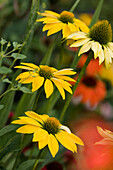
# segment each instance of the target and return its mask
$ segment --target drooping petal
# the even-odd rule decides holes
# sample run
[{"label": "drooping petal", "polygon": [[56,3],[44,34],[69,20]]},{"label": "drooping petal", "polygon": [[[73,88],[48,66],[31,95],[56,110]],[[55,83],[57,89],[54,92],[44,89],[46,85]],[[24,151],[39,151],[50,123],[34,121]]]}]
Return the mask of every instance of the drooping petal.
[{"label": "drooping petal", "polygon": [[20,119],[19,120],[15,120],[10,123],[14,124],[26,124],[26,122]]},{"label": "drooping petal", "polygon": [[70,34],[67,38],[68,39],[73,39],[74,40],[87,38],[86,34],[87,36],[87,34],[83,32],[79,31],[80,32],[75,32]]},{"label": "drooping petal", "polygon": [[54,76],[59,75],[73,75],[77,72],[71,71],[73,69],[63,69],[58,71],[52,74],[56,75]]},{"label": "drooping petal", "polygon": [[104,145],[113,145],[113,139],[107,138],[105,138],[100,141],[95,143],[97,146],[97,144]]},{"label": "drooping petal", "polygon": [[91,39],[88,38],[86,39],[84,39],[78,40],[69,46],[72,47],[78,47],[86,43]]},{"label": "drooping petal", "polygon": [[107,48],[107,47],[104,46],[104,53],[105,61],[105,65],[107,69],[109,68],[111,61],[112,63],[111,57]]},{"label": "drooping petal", "polygon": [[52,11],[46,10],[45,12],[57,17],[59,17],[61,16],[57,13]]},{"label": "drooping petal", "polygon": [[63,80],[59,79],[58,78],[58,82],[62,84],[60,85],[67,91],[72,94],[72,91],[70,87],[68,87],[72,85],[67,82]]},{"label": "drooping petal", "polygon": [[97,129],[100,135],[105,138],[111,138],[113,141],[113,133],[108,133],[105,129],[104,131],[101,127],[97,126]]},{"label": "drooping petal", "polygon": [[77,26],[73,24],[68,22],[68,27],[70,28],[71,32],[73,32],[80,31],[78,27]]},{"label": "drooping petal", "polygon": [[41,140],[38,142],[39,150],[45,147],[48,143],[49,134],[47,135],[46,136],[43,140]]},{"label": "drooping petal", "polygon": [[51,78],[51,79],[54,83],[55,85],[58,89],[64,101],[65,97],[65,93],[64,90],[61,85],[57,80],[56,78]]},{"label": "drooping petal", "polygon": [[25,125],[21,127],[16,130],[17,133],[24,133],[22,134],[26,133],[24,134],[30,134],[35,132],[39,130],[39,127],[38,126],[30,125]]},{"label": "drooping petal", "polygon": [[102,47],[101,46],[98,42],[92,42],[91,49],[93,50],[94,54],[94,55],[95,60],[98,56],[98,52],[99,53]]},{"label": "drooping petal", "polygon": [[48,79],[46,79],[44,86],[45,91],[46,95],[46,99],[47,97],[48,99],[53,92],[53,86],[52,82]]},{"label": "drooping petal", "polygon": [[67,37],[71,32],[71,31],[67,24],[63,24],[63,28],[62,32],[63,34],[63,38]]},{"label": "drooping petal", "polygon": [[42,86],[44,81],[44,77],[37,76],[34,80],[32,84],[32,92],[33,92],[37,90]]},{"label": "drooping petal", "polygon": [[88,42],[82,46],[79,52],[78,56],[79,56],[84,53],[90,50],[91,46],[91,41]]},{"label": "drooping petal", "polygon": [[72,152],[77,151],[77,148],[75,144],[71,138],[67,135],[66,136],[66,132],[62,131],[56,134],[55,135],[59,142],[66,148],[72,151]]},{"label": "drooping petal", "polygon": [[54,76],[57,78],[62,79],[68,81],[75,82],[75,80],[74,79],[67,76],[57,75]]},{"label": "drooping petal", "polygon": [[48,146],[51,153],[54,158],[59,149],[59,146],[56,138],[51,134],[49,136],[48,142]]},{"label": "drooping petal", "polygon": [[39,122],[38,122],[35,120],[29,117],[25,116],[20,116],[22,117],[18,117],[25,122],[27,123],[25,124],[32,124],[30,125],[40,126]]},{"label": "drooping petal", "polygon": [[28,111],[24,113],[26,114],[26,115],[42,123],[44,122],[42,121],[44,121],[50,116],[46,115],[40,115],[32,111]]},{"label": "drooping petal", "polygon": [[68,134],[73,141],[77,144],[84,146],[84,144],[82,140],[77,136],[72,133],[70,134]]},{"label": "drooping petal", "polygon": [[23,84],[32,83],[33,82],[35,77],[31,77],[27,78],[22,78],[18,81]]},{"label": "drooping petal", "polygon": [[57,27],[61,26],[60,27],[63,25],[61,24],[63,23],[52,23],[50,24],[51,23],[44,25],[43,30],[43,32],[54,28]]},{"label": "drooping petal", "polygon": [[31,63],[19,63],[22,64],[26,66],[28,66],[34,69],[38,69],[40,68],[36,65]]},{"label": "drooping petal", "polygon": [[16,66],[13,68],[18,68],[28,70],[33,70],[35,69],[25,66]]},{"label": "drooping petal", "polygon": [[89,29],[84,22],[83,22],[78,19],[74,19],[74,21],[75,25],[79,27],[81,31],[85,32],[86,33],[90,32],[89,31]]},{"label": "drooping petal", "polygon": [[49,133],[45,130],[40,128],[39,130],[35,132],[33,136],[33,140],[31,141],[35,142],[43,140],[48,134]]},{"label": "drooping petal", "polygon": [[50,35],[60,31],[62,29],[63,25],[61,22],[57,28],[57,26],[50,29],[49,30],[47,34],[47,36],[51,36]]}]

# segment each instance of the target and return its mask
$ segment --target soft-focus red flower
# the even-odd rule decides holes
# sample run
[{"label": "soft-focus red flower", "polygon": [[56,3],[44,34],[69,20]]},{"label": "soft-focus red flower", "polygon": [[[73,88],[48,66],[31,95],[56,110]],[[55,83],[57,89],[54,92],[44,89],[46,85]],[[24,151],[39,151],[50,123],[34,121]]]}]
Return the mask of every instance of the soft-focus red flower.
[{"label": "soft-focus red flower", "polygon": [[77,123],[78,122],[73,123],[72,129],[74,130],[75,128],[75,132],[77,132],[80,137],[81,137],[85,144],[83,148],[79,148],[79,150],[78,154],[75,158],[77,164],[76,165],[76,170],[112,170],[113,164],[113,147],[109,145],[95,145],[96,142],[101,140],[102,138],[99,134],[97,130],[96,126],[100,126],[107,129],[111,129],[110,125],[108,124],[103,120],[101,118],[93,117],[94,118],[90,118],[82,120],[81,120]]},{"label": "soft-focus red flower", "polygon": [[[99,59],[97,58],[98,59],[94,59],[92,58],[86,69],[86,74],[90,76],[94,76],[95,75],[99,72],[102,67],[102,63],[100,66],[99,63]],[[82,68],[84,65],[87,59],[88,55],[84,54],[83,54],[79,61],[78,65],[77,66],[78,68]]]},{"label": "soft-focus red flower", "polygon": [[81,97],[80,101],[81,99],[81,102],[85,104],[90,107],[90,106],[93,107],[95,106],[105,98],[106,94],[106,90],[105,85],[102,81],[97,79],[94,77],[88,76],[84,76],[81,80],[73,96],[73,98],[75,98],[80,96]]}]

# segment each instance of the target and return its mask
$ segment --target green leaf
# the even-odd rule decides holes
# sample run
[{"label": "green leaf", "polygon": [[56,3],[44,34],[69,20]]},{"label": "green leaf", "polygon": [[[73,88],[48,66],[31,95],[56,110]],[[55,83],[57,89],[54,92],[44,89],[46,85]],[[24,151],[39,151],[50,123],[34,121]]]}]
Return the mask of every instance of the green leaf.
[{"label": "green leaf", "polygon": [[26,170],[24,169],[28,170],[31,170],[32,169],[34,164],[36,160],[34,159],[30,159],[32,160],[28,160],[21,163],[17,169],[18,170]]},{"label": "green leaf", "polygon": [[89,27],[91,27],[96,23],[99,18],[102,7],[104,0],[100,0],[98,5],[94,14],[91,22]]},{"label": "green leaf", "polygon": [[0,66],[0,74],[5,74],[13,72],[12,71],[12,70],[6,67],[2,66],[1,68]]},{"label": "green leaf", "polygon": [[12,91],[10,92],[5,95],[4,96],[0,101],[0,105],[4,105],[5,106],[1,109],[0,114],[0,128],[2,128],[5,124],[7,122],[8,116],[11,110],[14,98],[15,94],[15,91]]},{"label": "green leaf", "polygon": [[[21,163],[17,169],[18,170],[26,170],[24,169],[31,170],[32,169],[36,160],[37,159],[31,159],[26,161],[25,161]],[[46,160],[42,159],[40,159],[39,158],[38,163],[44,162]]]},{"label": "green leaf", "polygon": [[2,81],[3,82],[11,84],[12,82],[7,78]]},{"label": "green leaf", "polygon": [[11,56],[16,59],[25,59],[27,57],[25,55],[17,53],[12,53],[12,55]]},{"label": "green leaf", "polygon": [[18,42],[13,42],[13,45],[14,49],[17,49],[21,47],[23,45],[21,44],[16,43]]},{"label": "green leaf", "polygon": [[12,141],[12,142],[3,149],[0,153],[0,160],[7,154],[14,151],[19,151],[21,148],[21,139],[20,135],[17,135]]},{"label": "green leaf", "polygon": [[0,105],[0,109],[1,111],[4,107],[4,105]]},{"label": "green leaf", "polygon": [[8,42],[4,39],[2,37],[0,43],[3,45],[7,43]]},{"label": "green leaf", "polygon": [[7,146],[11,141],[12,139],[16,134],[16,130],[18,126],[14,125],[8,125],[6,126],[0,130],[0,150]]},{"label": "green leaf", "polygon": [[32,92],[29,88],[22,86],[22,88],[21,86],[19,90],[23,92],[24,93],[32,93]]}]

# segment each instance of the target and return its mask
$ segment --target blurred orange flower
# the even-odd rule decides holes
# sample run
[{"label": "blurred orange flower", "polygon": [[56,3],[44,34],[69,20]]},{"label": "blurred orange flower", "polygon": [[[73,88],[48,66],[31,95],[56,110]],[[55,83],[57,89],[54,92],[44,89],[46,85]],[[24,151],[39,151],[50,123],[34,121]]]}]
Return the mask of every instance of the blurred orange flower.
[{"label": "blurred orange flower", "polygon": [[81,80],[75,92],[73,97],[77,97],[81,96],[81,102],[85,104],[90,107],[91,105],[91,107],[95,106],[105,98],[106,94],[106,90],[105,85],[102,81],[97,79],[97,78],[89,76],[84,76]]}]

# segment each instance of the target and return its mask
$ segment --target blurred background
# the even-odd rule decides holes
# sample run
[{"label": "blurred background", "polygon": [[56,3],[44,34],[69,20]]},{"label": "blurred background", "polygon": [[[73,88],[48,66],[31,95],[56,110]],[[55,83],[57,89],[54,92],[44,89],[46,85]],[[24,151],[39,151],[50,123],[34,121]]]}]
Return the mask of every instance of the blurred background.
[{"label": "blurred background", "polygon": [[[96,126],[100,126],[107,129],[113,131],[113,64],[107,71],[103,64],[99,67],[98,59],[92,60],[86,70],[86,72],[79,85],[73,97],[70,105],[66,113],[65,124],[69,126],[73,133],[77,135],[84,141],[85,145],[82,149],[82,147],[78,148],[78,154],[73,154],[68,151],[65,152],[63,159],[64,163],[68,170],[113,170],[113,146],[94,145],[103,138],[98,134]],[[17,42],[21,44],[26,36],[26,32],[28,28],[28,22],[32,1],[33,0],[0,0],[0,37],[6,39],[7,41],[12,43],[13,41]],[[27,57],[26,62],[31,62],[39,65],[49,46],[54,40],[54,35],[47,37],[46,32],[42,33],[42,23],[37,23],[31,43],[27,52],[21,51],[26,53]],[[83,20],[88,26],[93,14],[98,4],[99,0],[92,1],[90,0],[81,0],[78,5],[74,12],[76,18]],[[39,11],[42,12],[46,9],[54,11],[59,13],[65,10],[69,10],[75,2],[74,0],[40,0],[40,7]],[[113,28],[113,0],[105,0],[103,6],[100,16],[99,20],[108,20]],[[65,49],[63,53],[61,68],[68,67],[73,60],[74,56],[78,49],[65,46]],[[58,42],[53,52],[52,59],[50,65],[56,67],[56,63],[58,63],[61,47],[61,42]],[[56,168],[58,170],[63,169],[63,166],[58,162],[53,162],[50,164],[45,166],[42,170],[51,170]],[[12,111],[9,115],[9,119],[7,123],[8,125],[12,119],[14,115],[15,107],[19,100],[23,92],[17,92],[14,105]],[[81,58],[75,70],[78,73],[75,78],[76,79],[87,58],[88,54],[84,54]],[[54,108],[55,113],[59,114],[64,101],[60,98],[59,102],[57,102]],[[7,84],[3,83],[0,86],[0,94],[7,88]],[[11,58],[4,61],[4,65],[8,67],[10,66],[12,62]],[[14,74],[10,74],[8,79],[12,79],[13,75]],[[39,113],[43,113],[40,104]],[[18,60],[16,64],[20,64]],[[23,154],[25,155],[26,149]],[[11,46],[9,50],[12,48]]]}]

